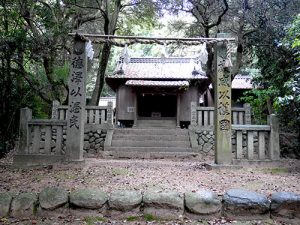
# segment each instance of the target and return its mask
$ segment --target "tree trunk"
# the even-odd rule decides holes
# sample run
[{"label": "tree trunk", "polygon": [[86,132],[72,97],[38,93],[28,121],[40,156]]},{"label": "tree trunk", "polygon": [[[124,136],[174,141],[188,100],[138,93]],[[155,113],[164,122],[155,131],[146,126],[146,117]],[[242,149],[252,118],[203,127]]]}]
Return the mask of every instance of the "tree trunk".
[{"label": "tree trunk", "polygon": [[102,50],[101,57],[99,63],[99,69],[97,74],[97,78],[91,101],[90,100],[89,105],[98,105],[101,93],[102,93],[103,88],[105,80],[105,75],[106,69],[109,59],[111,47],[111,44],[107,43],[104,43]]}]

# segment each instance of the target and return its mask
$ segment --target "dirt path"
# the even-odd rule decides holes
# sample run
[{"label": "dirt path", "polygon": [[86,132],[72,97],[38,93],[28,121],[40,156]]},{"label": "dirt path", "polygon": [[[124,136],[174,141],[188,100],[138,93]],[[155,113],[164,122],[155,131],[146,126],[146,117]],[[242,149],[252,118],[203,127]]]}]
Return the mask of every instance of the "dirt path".
[{"label": "dirt path", "polygon": [[47,186],[60,186],[70,190],[87,187],[96,187],[108,192],[120,189],[125,189],[146,190],[152,188],[166,190],[176,190],[181,193],[188,191],[204,188],[212,190],[218,194],[223,194],[225,190],[232,188],[244,188],[268,195],[277,191],[290,191],[300,194],[300,160],[283,160],[280,164],[273,167],[245,167],[241,169],[207,170],[203,167],[203,162],[187,161],[157,160],[110,160],[90,158],[86,160],[85,165],[54,165],[53,167],[29,169],[14,169],[4,163],[0,164],[0,191],[9,191],[18,193],[31,191],[38,192]]}]

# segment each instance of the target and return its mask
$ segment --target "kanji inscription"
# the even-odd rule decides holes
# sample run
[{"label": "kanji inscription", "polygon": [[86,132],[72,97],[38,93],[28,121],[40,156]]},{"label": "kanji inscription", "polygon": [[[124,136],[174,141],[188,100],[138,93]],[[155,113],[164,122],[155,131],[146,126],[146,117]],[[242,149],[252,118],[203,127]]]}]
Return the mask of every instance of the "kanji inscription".
[{"label": "kanji inscription", "polygon": [[[216,58],[215,62],[216,70],[216,84],[214,85],[215,89],[215,137],[215,162],[218,164],[230,164],[231,162],[232,147],[231,142],[231,77],[230,73],[226,67],[225,69],[225,62],[227,58],[227,50],[226,43],[219,42],[215,47]],[[222,36],[219,38],[227,38],[226,34],[217,34]]]},{"label": "kanji inscription", "polygon": [[67,127],[67,153],[71,161],[73,160],[77,161],[79,160],[83,160],[83,139],[84,131],[86,95],[85,90],[85,84],[87,65],[87,59],[85,49],[86,44],[83,40],[75,38],[74,42],[74,46],[73,53],[71,59],[70,68],[71,66],[69,81],[69,102],[68,106]]}]

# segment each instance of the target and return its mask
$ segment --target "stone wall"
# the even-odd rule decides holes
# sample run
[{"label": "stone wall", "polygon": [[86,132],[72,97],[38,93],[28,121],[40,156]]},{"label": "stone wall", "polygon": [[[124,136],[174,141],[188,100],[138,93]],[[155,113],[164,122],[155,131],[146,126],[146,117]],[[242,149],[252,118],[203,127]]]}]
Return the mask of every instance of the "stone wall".
[{"label": "stone wall", "polygon": [[[104,150],[104,144],[107,132],[107,128],[102,128],[96,125],[94,126],[89,126],[85,128],[84,135],[84,152],[85,156],[94,156],[98,154],[99,152]],[[51,154],[56,154],[55,144],[57,140],[57,131],[55,127],[52,128],[51,150]],[[40,132],[41,132],[40,145],[39,152],[37,153],[43,154],[45,150],[44,148],[45,144],[44,145],[45,139],[45,128],[42,128]],[[66,150],[66,126],[64,126],[62,134],[62,145],[61,154],[64,155]],[[29,139],[31,140],[29,144],[29,151],[33,153],[33,146],[34,134],[33,130],[29,133],[33,136]]]},{"label": "stone wall", "polygon": [[202,190],[187,192],[182,194],[172,191],[166,191],[148,190],[143,192],[135,190],[120,190],[110,193],[106,193],[98,189],[92,189],[88,188],[76,190],[70,192],[58,187],[47,187],[39,193],[21,193],[17,196],[10,193],[0,193],[0,217],[31,218],[38,216],[57,215],[61,214],[68,215],[96,215],[121,217],[126,218],[127,215],[150,215],[154,218],[167,220],[178,219],[183,217],[197,220],[202,219],[224,216],[233,219],[247,220],[252,219],[262,219],[277,218],[282,221],[285,220],[292,223],[299,224],[300,220],[300,194],[285,192],[277,192],[268,197],[258,193],[241,189],[231,189],[225,192],[223,196],[217,196],[214,192],[207,190]]},{"label": "stone wall", "polygon": [[84,134],[84,155],[87,156],[94,156],[98,154],[99,152],[104,150],[104,144],[107,132],[107,129],[103,129],[95,127],[91,127],[87,129],[85,129]]}]

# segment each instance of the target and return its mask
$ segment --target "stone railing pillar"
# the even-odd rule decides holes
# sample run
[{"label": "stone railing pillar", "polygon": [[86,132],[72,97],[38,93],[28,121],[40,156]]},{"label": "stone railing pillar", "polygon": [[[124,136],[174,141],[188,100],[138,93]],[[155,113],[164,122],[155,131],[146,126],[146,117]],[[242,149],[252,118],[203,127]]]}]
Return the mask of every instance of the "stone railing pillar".
[{"label": "stone railing pillar", "polygon": [[251,105],[249,103],[245,103],[243,106],[245,110],[245,124],[251,124]]},{"label": "stone railing pillar", "polygon": [[191,126],[196,126],[197,124],[197,113],[196,106],[196,102],[192,101],[194,102],[191,102]]},{"label": "stone railing pillar", "polygon": [[268,116],[268,122],[271,127],[270,137],[269,142],[269,149],[270,159],[273,160],[278,160],[280,159],[280,155],[279,136],[279,121],[275,114],[272,114]]},{"label": "stone railing pillar", "polygon": [[52,111],[51,118],[53,119],[57,119],[57,120],[59,119],[59,115],[58,108],[60,104],[59,101],[55,100],[52,102]]},{"label": "stone railing pillar", "polygon": [[107,115],[107,123],[111,126],[113,126],[113,102],[108,102]]},{"label": "stone railing pillar", "polygon": [[19,136],[19,143],[18,154],[27,154],[28,152],[29,138],[29,134],[28,121],[32,119],[32,110],[26,107],[27,108],[22,108],[20,111],[20,117]]}]

